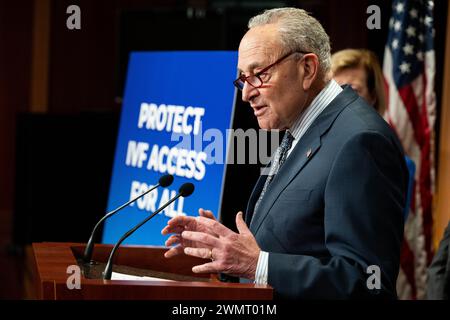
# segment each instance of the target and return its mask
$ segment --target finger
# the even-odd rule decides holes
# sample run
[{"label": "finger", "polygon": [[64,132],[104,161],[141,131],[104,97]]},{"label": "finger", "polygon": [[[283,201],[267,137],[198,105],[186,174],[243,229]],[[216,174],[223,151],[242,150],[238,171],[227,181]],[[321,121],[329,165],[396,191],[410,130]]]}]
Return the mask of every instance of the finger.
[{"label": "finger", "polygon": [[185,230],[185,227],[183,226],[168,226],[170,225],[166,226],[161,230],[161,234],[163,235],[167,235],[173,233],[177,233],[179,234]]},{"label": "finger", "polygon": [[217,273],[221,271],[219,268],[217,263],[215,262],[217,261],[213,261],[211,262],[196,266],[193,267],[192,270],[195,273]]},{"label": "finger", "polygon": [[206,259],[211,259],[211,252],[212,252],[210,248],[197,248],[187,247],[185,248],[184,249],[184,253],[187,255],[201,258]]},{"label": "finger", "polygon": [[236,225],[239,232],[241,234],[249,233],[250,231],[248,227],[243,218],[243,212],[241,211],[239,211],[236,216]]},{"label": "finger", "polygon": [[166,246],[171,246],[175,244],[181,243],[181,236],[179,235],[174,235],[170,237],[166,240],[165,245]]},{"label": "finger", "polygon": [[166,235],[170,233],[181,233],[185,228],[195,229],[197,222],[195,218],[190,216],[178,216],[173,218],[168,221],[166,226],[162,229],[161,234]]},{"label": "finger", "polygon": [[207,218],[200,216],[201,217],[196,217],[198,223],[201,224],[210,230],[214,233],[220,236],[226,236],[233,232],[229,229],[217,221],[212,219]]},{"label": "finger", "polygon": [[179,219],[179,216],[178,216],[171,218],[167,223],[167,225],[170,225],[177,224]]},{"label": "finger", "polygon": [[183,247],[179,245],[179,246],[174,247],[165,252],[164,255],[165,258],[171,258],[178,255],[182,254],[184,252]]},{"label": "finger", "polygon": [[222,243],[221,243],[220,239],[217,238],[209,234],[201,232],[185,231],[183,231],[181,235],[183,239],[190,240],[199,243],[201,243],[210,247],[222,247]]},{"label": "finger", "polygon": [[189,216],[178,216],[171,219],[167,222],[168,225],[173,226],[177,225],[182,226],[187,225],[192,223],[196,223],[196,221],[195,217]]},{"label": "finger", "polygon": [[199,210],[199,215],[210,219],[214,219],[214,220],[216,219],[212,211],[208,210],[205,210],[201,208]]}]

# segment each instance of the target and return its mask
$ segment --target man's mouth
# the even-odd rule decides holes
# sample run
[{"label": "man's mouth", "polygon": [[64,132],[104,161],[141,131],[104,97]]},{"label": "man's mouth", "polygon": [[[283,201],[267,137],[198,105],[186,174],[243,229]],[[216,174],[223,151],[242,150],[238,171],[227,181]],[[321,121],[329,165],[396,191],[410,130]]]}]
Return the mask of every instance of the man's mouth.
[{"label": "man's mouth", "polygon": [[254,111],[254,115],[257,117],[261,116],[264,113],[267,106],[263,105],[264,106],[252,106],[252,107]]}]

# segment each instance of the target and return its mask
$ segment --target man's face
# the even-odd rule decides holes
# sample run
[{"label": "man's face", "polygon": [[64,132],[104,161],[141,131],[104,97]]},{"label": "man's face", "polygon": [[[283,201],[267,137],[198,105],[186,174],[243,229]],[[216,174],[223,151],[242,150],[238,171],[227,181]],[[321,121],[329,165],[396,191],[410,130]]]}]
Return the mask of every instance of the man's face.
[{"label": "man's face", "polygon": [[[250,104],[258,121],[260,127],[267,130],[276,129],[282,130],[290,127],[297,118],[304,107],[307,99],[307,95],[303,89],[302,85],[304,70],[301,65],[303,59],[298,59],[294,53],[271,68],[260,76],[264,83],[261,88],[254,88],[246,82],[242,91],[242,99]],[[247,76],[255,74],[274,62],[287,52],[283,49],[279,40],[278,32],[275,24],[271,24],[252,28],[245,35],[241,41],[239,48],[239,53],[238,68],[241,74]]]}]

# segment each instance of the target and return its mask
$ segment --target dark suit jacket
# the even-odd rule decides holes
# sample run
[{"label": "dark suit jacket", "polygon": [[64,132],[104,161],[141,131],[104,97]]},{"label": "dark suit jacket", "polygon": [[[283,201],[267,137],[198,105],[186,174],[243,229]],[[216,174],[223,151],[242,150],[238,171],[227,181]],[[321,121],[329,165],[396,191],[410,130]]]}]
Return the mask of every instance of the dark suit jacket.
[{"label": "dark suit jacket", "polygon": [[[380,297],[387,298],[396,298],[396,279],[398,274],[401,242],[403,237],[403,211],[407,186],[408,174],[401,145],[388,124],[361,98],[347,85],[314,122],[295,147],[270,185],[256,212],[252,217],[254,205],[259,196],[267,176],[260,176],[247,206],[246,221],[262,250],[269,252],[268,283],[275,288],[276,297],[288,299],[328,299]],[[366,272],[369,265],[379,266],[381,274],[381,290],[369,289],[366,282],[372,274]]]},{"label": "dark suit jacket", "polygon": [[441,240],[437,251],[427,271],[427,300],[450,300],[450,221],[444,233],[443,239]]}]

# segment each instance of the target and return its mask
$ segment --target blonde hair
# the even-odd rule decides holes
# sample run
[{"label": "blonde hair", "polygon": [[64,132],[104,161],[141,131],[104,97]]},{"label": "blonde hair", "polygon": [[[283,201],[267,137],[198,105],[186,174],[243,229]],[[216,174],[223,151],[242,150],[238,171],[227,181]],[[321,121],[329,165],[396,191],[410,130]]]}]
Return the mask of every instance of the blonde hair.
[{"label": "blonde hair", "polygon": [[381,69],[377,56],[371,51],[366,49],[346,49],[334,53],[331,58],[331,70],[333,74],[337,74],[338,72],[348,68],[363,68],[365,71],[367,76],[366,83],[369,93],[375,100],[374,107],[382,116],[386,108],[386,101],[383,75]]},{"label": "blonde hair", "polygon": [[284,48],[292,52],[297,51],[305,51],[314,53],[318,57],[319,63],[319,69],[324,77],[329,73],[331,64],[330,41],[328,36],[319,21],[310,15],[304,10],[296,8],[277,8],[267,10],[260,14],[251,18],[248,23],[248,28],[270,24],[277,24],[281,42]]}]

